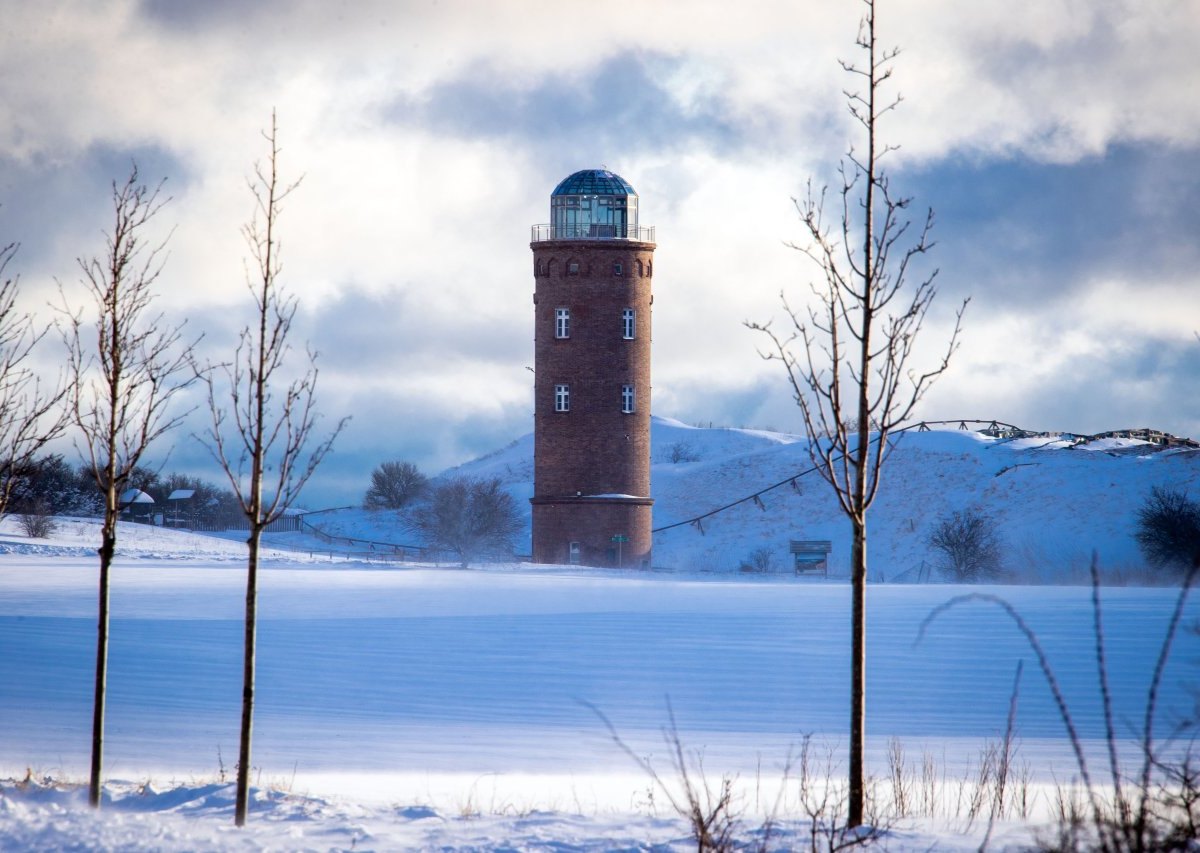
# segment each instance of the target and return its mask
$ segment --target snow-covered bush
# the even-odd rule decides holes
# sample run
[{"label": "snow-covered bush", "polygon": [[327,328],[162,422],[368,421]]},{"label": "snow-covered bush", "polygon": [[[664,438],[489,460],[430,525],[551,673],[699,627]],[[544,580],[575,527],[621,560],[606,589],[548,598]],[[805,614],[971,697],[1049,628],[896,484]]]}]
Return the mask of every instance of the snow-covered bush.
[{"label": "snow-covered bush", "polygon": [[73,469],[60,454],[48,454],[39,458],[16,478],[8,507],[10,511],[19,515],[36,514],[40,511],[51,514],[74,515],[87,515],[97,513],[101,510],[100,495],[89,474]]}]

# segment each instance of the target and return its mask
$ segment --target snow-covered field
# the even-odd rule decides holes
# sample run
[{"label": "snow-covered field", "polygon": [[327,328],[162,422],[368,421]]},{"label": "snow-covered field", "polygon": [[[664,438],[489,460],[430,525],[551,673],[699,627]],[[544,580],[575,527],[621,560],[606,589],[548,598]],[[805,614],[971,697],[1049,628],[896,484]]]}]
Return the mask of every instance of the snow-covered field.
[{"label": "snow-covered field", "polygon": [[[22,539],[9,519],[0,524],[0,781],[0,849],[155,850],[285,849],[598,850],[690,849],[686,828],[644,771],[612,740],[601,713],[633,754],[650,762],[670,785],[675,779],[663,733],[673,711],[680,739],[714,783],[731,775],[745,839],[774,811],[773,849],[801,847],[807,824],[798,802],[796,752],[808,737],[822,778],[827,753],[835,783],[843,774],[849,675],[845,529],[821,483],[811,475],[729,512],[655,536],[655,571],[630,573],[514,563],[467,570],[384,562],[358,546],[296,534],[272,534],[261,589],[251,824],[243,831],[232,828],[232,780],[238,732],[245,552],[237,533],[218,538],[123,524],[113,582],[105,809],[92,813],[81,789],[89,757],[98,534],[94,521],[67,520],[48,543]],[[933,609],[963,591],[994,593],[1013,603],[1037,632],[1057,673],[1097,777],[1107,778],[1088,587],[1054,584],[1080,578],[1094,549],[1114,582],[1146,577],[1131,537],[1134,510],[1152,484],[1200,487],[1200,454],[1116,440],[1070,449],[1060,442],[998,442],[959,431],[907,434],[897,449],[872,520],[867,732],[871,772],[886,778],[897,745],[913,780],[925,762],[936,769],[937,808],[895,820],[882,839],[889,850],[978,849],[987,815],[968,819],[966,807],[983,751],[1003,737],[1017,662],[1024,661],[1016,720],[1018,786],[1028,799],[1027,817],[1002,820],[990,837],[993,849],[1028,843],[1047,821],[1057,786],[1078,775],[1060,718],[1026,641],[999,607],[976,600],[941,615],[918,643],[919,626]],[[655,418],[655,524],[688,519],[809,467],[793,436],[745,430],[702,430]],[[1129,770],[1134,769],[1146,689],[1174,598],[1172,588],[1109,585],[1102,596],[1117,733]],[[1000,522],[1009,570],[1040,585],[972,588],[913,583],[928,555],[927,529],[942,513],[980,505]],[[1182,632],[1165,676],[1156,730],[1166,736],[1194,717],[1200,674],[1200,634]],[[526,439],[461,468],[464,474],[499,476],[521,500],[531,493],[531,443]],[[384,542],[409,542],[392,514],[347,510],[313,517],[325,532]],[[833,579],[794,578],[785,569],[788,538],[829,538],[834,542]],[[778,572],[748,575],[736,570],[749,551],[772,548]],[[671,463],[662,454],[684,442],[695,461]],[[1200,621],[1200,604],[1188,603],[1185,625]]]},{"label": "snow-covered field", "polygon": [[[734,773],[747,834],[770,809],[788,756],[805,738],[841,756],[848,708],[848,587],[843,583],[695,573],[618,573],[511,565],[471,571],[392,567],[278,555],[262,573],[254,769],[257,794],[247,832],[233,830],[231,777],[238,729],[243,574],[236,542],[128,526],[114,580],[106,774],[112,801],[98,816],[88,811],[81,790],[61,784],[84,779],[88,759],[95,622],[95,560],[84,553],[87,522],[72,522],[57,544],[35,546],[8,534],[0,559],[0,778],[0,849],[686,849],[686,831],[645,776],[611,739],[595,710],[606,716],[629,747],[673,778],[662,734],[670,703],[684,745],[701,752],[711,778]],[[896,738],[913,762],[932,756],[949,790],[973,772],[983,743],[1003,734],[1016,663],[1026,661],[1017,717],[1018,749],[1041,814],[1050,806],[1043,784],[1074,776],[1060,720],[1024,640],[994,605],[970,603],[939,618],[918,644],[918,626],[931,609],[962,590],[951,586],[878,584],[871,589],[868,728],[871,768],[885,775],[889,743]],[[992,587],[1019,608],[1043,640],[1098,769],[1103,731],[1092,653],[1090,591],[1081,587]],[[1105,619],[1120,738],[1131,756],[1149,674],[1175,594],[1167,588],[1105,589]],[[942,817],[902,820],[886,837],[889,849],[975,849],[986,829],[947,807]],[[1183,634],[1167,673],[1158,724],[1164,733],[1193,712],[1200,637]],[[787,849],[804,830],[800,814],[783,807],[775,844]],[[1029,841],[1031,826],[1014,820],[1001,824],[992,845]]]}]

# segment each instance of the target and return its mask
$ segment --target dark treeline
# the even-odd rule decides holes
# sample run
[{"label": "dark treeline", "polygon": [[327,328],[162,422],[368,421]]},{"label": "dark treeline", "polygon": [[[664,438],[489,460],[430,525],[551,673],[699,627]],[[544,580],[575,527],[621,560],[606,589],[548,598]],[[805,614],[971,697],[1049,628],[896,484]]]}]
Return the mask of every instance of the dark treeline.
[{"label": "dark treeline", "polygon": [[[16,474],[8,509],[12,514],[31,514],[97,516],[103,512],[103,496],[97,486],[90,466],[83,464],[72,466],[62,454],[52,453],[41,456]],[[153,512],[163,514],[168,523],[191,527],[213,527],[235,522],[242,516],[234,493],[198,477],[137,467],[130,476],[124,488],[142,491],[153,499]],[[171,494],[181,490],[193,492],[189,498],[175,501],[167,500]]]}]

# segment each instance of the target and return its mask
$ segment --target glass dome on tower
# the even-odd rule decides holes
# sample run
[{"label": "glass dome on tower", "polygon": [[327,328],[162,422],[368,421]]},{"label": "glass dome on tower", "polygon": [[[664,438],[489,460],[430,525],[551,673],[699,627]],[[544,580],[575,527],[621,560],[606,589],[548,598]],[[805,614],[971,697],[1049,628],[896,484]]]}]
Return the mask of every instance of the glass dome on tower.
[{"label": "glass dome on tower", "polygon": [[532,240],[579,240],[627,239],[653,242],[653,229],[640,227],[638,223],[638,196],[632,186],[620,176],[605,169],[589,169],[576,172],[561,181],[551,194],[551,224],[534,226]]}]

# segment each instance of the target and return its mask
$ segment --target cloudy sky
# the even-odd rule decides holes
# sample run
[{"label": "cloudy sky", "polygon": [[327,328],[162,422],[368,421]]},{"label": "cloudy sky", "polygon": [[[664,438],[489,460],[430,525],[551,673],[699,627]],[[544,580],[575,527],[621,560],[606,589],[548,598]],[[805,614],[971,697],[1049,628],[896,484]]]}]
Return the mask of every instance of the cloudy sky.
[{"label": "cloudy sky", "polygon": [[[800,238],[793,202],[808,181],[833,183],[838,159],[855,137],[841,94],[861,7],[849,0],[729,3],[686,0],[609,4],[541,0],[357,2],[330,0],[16,0],[6,5],[0,52],[0,242],[18,241],[23,298],[45,319],[58,282],[75,299],[78,257],[100,253],[111,210],[108,187],[136,162],[147,180],[164,179],[172,200],[155,224],[171,249],[158,298],[163,313],[206,335],[203,346],[219,355],[249,317],[239,228],[252,211],[246,178],[265,151],[260,131],[278,110],[284,175],[305,178],[283,213],[284,284],[301,302],[295,341],[320,351],[320,404],[328,419],[354,417],[307,494],[310,506],[357,502],[373,465],[406,458],[432,473],[509,443],[532,427],[532,269],[528,226],[548,220],[549,192],[569,172],[604,165],[627,178],[640,194],[642,223],[656,226],[653,412],[693,423],[800,430],[779,366],[760,361],[758,340],[741,322],[778,316],[781,290],[801,303],[814,271],[787,243]],[[970,296],[961,351],[920,412],[926,418],[996,418],[1032,428],[1081,431],[1143,425],[1200,437],[1200,177],[1200,1],[1188,0],[881,0],[879,27],[884,41],[902,47],[894,80],[905,101],[885,122],[893,185],[936,212],[941,295],[924,335],[931,346],[945,339],[954,304]],[[205,451],[188,437],[202,422],[178,433],[169,467],[204,473]]]}]

